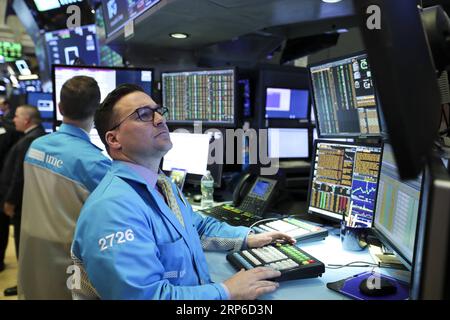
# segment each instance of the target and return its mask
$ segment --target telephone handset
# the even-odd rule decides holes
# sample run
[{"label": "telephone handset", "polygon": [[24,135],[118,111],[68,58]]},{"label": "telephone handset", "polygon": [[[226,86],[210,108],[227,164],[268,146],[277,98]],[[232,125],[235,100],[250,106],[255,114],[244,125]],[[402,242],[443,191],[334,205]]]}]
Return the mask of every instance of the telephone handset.
[{"label": "telephone handset", "polygon": [[233,205],[239,209],[248,212],[260,215],[266,210],[275,192],[276,180],[255,176],[247,173],[242,176],[233,193]]}]

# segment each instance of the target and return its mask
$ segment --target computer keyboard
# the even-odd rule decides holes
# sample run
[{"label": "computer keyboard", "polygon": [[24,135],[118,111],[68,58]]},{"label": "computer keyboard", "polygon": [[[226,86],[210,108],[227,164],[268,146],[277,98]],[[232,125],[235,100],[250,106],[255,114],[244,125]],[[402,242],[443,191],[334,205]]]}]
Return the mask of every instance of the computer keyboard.
[{"label": "computer keyboard", "polygon": [[253,230],[257,233],[267,232],[274,231],[280,231],[286,233],[298,241],[320,239],[325,239],[328,235],[328,230],[324,228],[317,226],[295,218],[286,218],[268,222],[262,222],[253,227]]},{"label": "computer keyboard", "polygon": [[320,276],[325,272],[325,268],[324,264],[304,251],[294,245],[288,244],[275,244],[259,248],[251,249],[230,253],[227,256],[227,260],[238,270],[244,269],[248,270],[257,267],[268,267],[281,271],[281,276],[273,279],[276,281],[282,281],[307,278],[312,278]]},{"label": "computer keyboard", "polygon": [[228,204],[218,206],[200,210],[206,215],[211,216],[221,221],[227,222],[229,224],[235,226],[245,226],[249,227],[258,221],[262,219],[262,217],[246,211],[239,209]]}]

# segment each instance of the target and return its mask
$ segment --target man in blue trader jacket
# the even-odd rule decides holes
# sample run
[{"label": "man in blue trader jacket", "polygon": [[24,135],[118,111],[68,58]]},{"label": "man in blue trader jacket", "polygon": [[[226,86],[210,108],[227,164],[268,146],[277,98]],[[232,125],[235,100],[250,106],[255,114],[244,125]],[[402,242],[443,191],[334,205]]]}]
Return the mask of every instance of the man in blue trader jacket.
[{"label": "man in blue trader jacket", "polygon": [[90,140],[89,133],[92,127],[95,111],[99,106],[101,96],[99,87],[95,79],[85,76],[76,76],[66,81],[61,89],[59,109],[63,115],[63,123],[58,131],[34,141],[28,150],[24,164],[24,189],[18,279],[19,299],[72,299],[72,294],[67,285],[68,274],[73,266],[70,253],[75,227],[82,205],[104,176],[112,164]]},{"label": "man in blue trader jacket", "polygon": [[274,291],[278,286],[276,282],[266,280],[280,276],[279,271],[261,267],[246,271],[241,271],[222,283],[212,283],[210,277],[203,249],[239,250],[243,247],[260,247],[278,239],[296,242],[288,236],[277,232],[255,235],[249,233],[250,229],[245,227],[234,227],[211,218],[205,218],[194,212],[179,190],[162,174],[158,174],[158,167],[162,158],[172,146],[168,130],[163,115],[168,110],[157,105],[140,87],[133,85],[122,85],[108,95],[96,113],[95,124],[102,140],[114,161],[111,169],[85,203],[77,223],[72,250],[72,258],[81,271],[81,285],[72,291],[74,298],[135,299],[254,299],[260,295]]}]

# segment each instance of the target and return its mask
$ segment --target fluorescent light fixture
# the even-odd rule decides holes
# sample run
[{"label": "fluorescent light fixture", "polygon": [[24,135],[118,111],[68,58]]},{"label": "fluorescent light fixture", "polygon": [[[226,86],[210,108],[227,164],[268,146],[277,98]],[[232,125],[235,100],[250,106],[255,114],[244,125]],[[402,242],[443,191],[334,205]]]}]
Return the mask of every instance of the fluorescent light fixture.
[{"label": "fluorescent light fixture", "polygon": [[188,34],[184,33],[172,33],[169,35],[173,38],[179,39],[183,39],[188,38]]},{"label": "fluorescent light fixture", "polygon": [[34,2],[38,10],[39,11],[41,12],[50,10],[58,8],[61,6],[58,0],[34,0]]},{"label": "fluorescent light fixture", "polygon": [[322,0],[323,2],[328,3],[336,3],[342,1],[340,0]]}]

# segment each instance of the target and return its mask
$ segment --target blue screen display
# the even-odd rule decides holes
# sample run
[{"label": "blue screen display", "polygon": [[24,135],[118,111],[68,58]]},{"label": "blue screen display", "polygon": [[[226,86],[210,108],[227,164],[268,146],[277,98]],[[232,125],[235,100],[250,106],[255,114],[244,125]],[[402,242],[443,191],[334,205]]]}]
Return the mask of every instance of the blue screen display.
[{"label": "blue screen display", "polygon": [[252,191],[252,193],[256,194],[258,196],[263,197],[266,193],[269,187],[269,182],[263,181],[258,181],[255,185]]},{"label": "blue screen display", "polygon": [[84,65],[99,65],[99,51],[95,25],[89,25],[71,29],[67,29],[49,32],[48,31],[45,35],[49,64],[64,64],[73,65],[77,58],[81,59]]},{"label": "blue screen display", "polygon": [[53,119],[54,106],[53,101],[52,94],[50,93],[36,92],[29,92],[27,96],[27,104],[34,106],[36,106],[40,112],[42,118],[45,119]]},{"label": "blue screen display", "polygon": [[266,112],[265,117],[268,119],[307,119],[308,111],[309,91],[300,89],[272,88],[266,88]]}]

